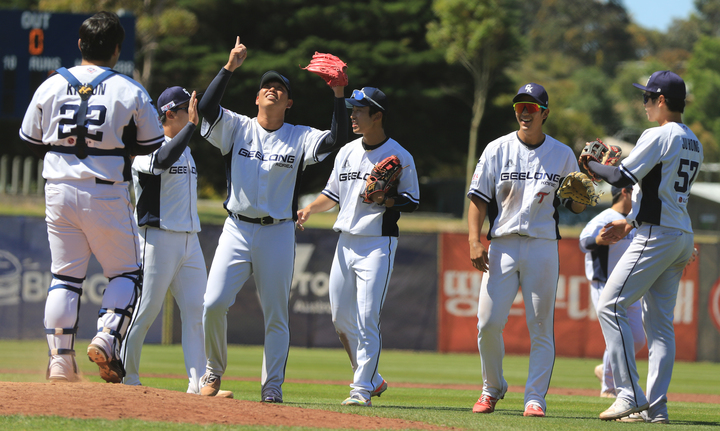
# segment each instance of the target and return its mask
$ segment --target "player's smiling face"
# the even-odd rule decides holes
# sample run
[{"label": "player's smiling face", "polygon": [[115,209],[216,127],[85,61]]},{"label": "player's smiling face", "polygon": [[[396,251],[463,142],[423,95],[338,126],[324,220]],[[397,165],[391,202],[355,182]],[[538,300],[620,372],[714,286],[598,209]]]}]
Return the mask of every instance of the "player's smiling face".
[{"label": "player's smiling face", "polygon": [[[520,130],[527,133],[538,132],[542,129],[542,124],[544,119],[547,118],[549,111],[548,109],[541,110],[531,113],[530,114],[529,109],[525,108],[519,113],[516,110],[516,119],[520,127]],[[530,102],[537,103],[537,101],[528,95],[522,95],[516,102]]]},{"label": "player's smiling face", "polygon": [[286,104],[283,109],[288,108],[292,105],[292,100],[289,99],[287,89],[278,81],[267,81],[260,89],[257,96],[256,103],[258,106],[265,107],[273,105],[281,105]]}]

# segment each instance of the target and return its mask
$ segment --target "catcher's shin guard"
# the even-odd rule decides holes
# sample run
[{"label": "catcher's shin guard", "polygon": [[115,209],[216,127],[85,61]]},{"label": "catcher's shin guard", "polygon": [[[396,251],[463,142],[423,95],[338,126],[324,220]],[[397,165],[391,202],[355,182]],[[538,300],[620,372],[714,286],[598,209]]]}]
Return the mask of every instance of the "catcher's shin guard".
[{"label": "catcher's shin guard", "polygon": [[98,332],[92,343],[97,344],[98,337],[104,342],[100,344],[104,347],[108,356],[120,360],[120,349],[142,290],[142,274],[140,270],[132,273],[127,273],[111,278],[103,295],[102,307],[99,311],[97,327]]},{"label": "catcher's shin guard", "polygon": [[57,278],[53,278],[46,301],[44,322],[49,351],[48,350],[49,359],[46,374],[46,379],[54,381],[77,381],[78,368],[75,358],[74,344],[78,325],[78,318],[82,292],[79,282],[64,281]]}]

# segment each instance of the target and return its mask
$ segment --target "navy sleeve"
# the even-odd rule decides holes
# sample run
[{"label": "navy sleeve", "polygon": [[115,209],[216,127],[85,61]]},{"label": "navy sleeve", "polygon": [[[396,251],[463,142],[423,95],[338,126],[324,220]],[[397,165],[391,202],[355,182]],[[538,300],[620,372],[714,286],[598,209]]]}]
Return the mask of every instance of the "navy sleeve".
[{"label": "navy sleeve", "polygon": [[634,184],[632,180],[625,175],[618,167],[603,165],[593,160],[589,160],[588,165],[590,168],[596,175],[615,187],[623,188]]},{"label": "navy sleeve", "polygon": [[348,141],[348,116],[344,98],[334,98],[334,109],[330,132],[320,144],[318,147],[316,154],[322,154],[329,153],[345,145]]},{"label": "navy sleeve", "polygon": [[177,135],[159,149],[154,160],[154,165],[153,167],[165,170],[169,168],[177,161],[184,151],[187,146],[192,135],[196,128],[196,125],[189,121]]},{"label": "navy sleeve", "polygon": [[220,102],[231,77],[232,73],[223,67],[207,88],[198,104],[198,110],[207,121],[212,124],[216,121],[219,116],[220,108]]}]

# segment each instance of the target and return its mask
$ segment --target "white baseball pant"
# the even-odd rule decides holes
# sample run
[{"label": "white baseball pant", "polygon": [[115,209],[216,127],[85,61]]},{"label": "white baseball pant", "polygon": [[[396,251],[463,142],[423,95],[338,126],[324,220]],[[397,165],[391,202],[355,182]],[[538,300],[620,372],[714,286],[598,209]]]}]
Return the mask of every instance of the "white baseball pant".
[{"label": "white baseball pant", "polygon": [[265,336],[261,383],[263,395],[269,393],[281,396],[289,347],[289,298],[293,272],[295,249],[295,226],[292,220],[266,226],[236,220],[228,216],[219,240],[208,277],[203,316],[207,362],[207,371],[222,376],[227,366],[227,312],[250,275],[254,276],[264,318]]},{"label": "white baseball pant", "polygon": [[[675,355],[675,341],[673,318],[680,278],[694,248],[693,235],[676,229],[646,223],[637,229],[636,236],[611,274],[599,299],[598,315],[606,342],[618,396],[639,407],[649,402],[648,415],[653,418],[667,418],[667,392],[671,378]],[[627,312],[628,307],[642,297],[643,323],[647,337],[649,356],[646,397],[639,385],[639,377],[634,356],[633,339]]]},{"label": "white baseball pant", "polygon": [[[640,301],[637,301],[628,308],[627,312],[634,343],[635,354],[644,347],[646,340],[642,320],[642,307]],[[615,388],[614,383],[611,365],[607,348],[606,348],[603,355],[603,378],[601,382],[601,392],[614,392]],[[591,290],[591,299],[597,315],[599,298],[606,283],[596,280],[590,282]]]},{"label": "white baseball pant", "polygon": [[150,227],[140,227],[140,244],[143,257],[144,279],[143,290],[124,345],[122,355],[126,373],[123,383],[130,385],[140,385],[139,371],[142,346],[149,329],[161,310],[169,288],[176,301],[181,314],[182,326],[182,345],[186,370],[189,380],[187,392],[199,394],[199,380],[205,372],[206,361],[202,321],[203,311],[203,299],[207,282],[206,266],[197,233],[176,232]]},{"label": "white baseball pant", "polygon": [[521,285],[527,324],[531,340],[530,365],[525,391],[525,407],[532,402],[540,405],[546,411],[545,396],[548,390],[555,358],[554,335],[554,309],[559,270],[558,241],[515,235],[509,235],[492,239],[489,249],[489,271],[482,277],[478,308],[478,346],[482,364],[483,394],[498,398],[503,396],[508,386],[503,376],[502,363],[505,351],[502,333],[508,319],[510,308]]},{"label": "white baseball pant", "polygon": [[382,308],[386,297],[393,266],[398,241],[397,237],[364,236],[341,233],[338,242],[330,273],[329,294],[333,323],[340,339],[349,355],[354,374],[350,394],[360,394],[366,399],[370,399],[370,393],[382,384],[383,379],[378,370],[379,358],[382,346],[382,339],[380,331],[380,320]]}]

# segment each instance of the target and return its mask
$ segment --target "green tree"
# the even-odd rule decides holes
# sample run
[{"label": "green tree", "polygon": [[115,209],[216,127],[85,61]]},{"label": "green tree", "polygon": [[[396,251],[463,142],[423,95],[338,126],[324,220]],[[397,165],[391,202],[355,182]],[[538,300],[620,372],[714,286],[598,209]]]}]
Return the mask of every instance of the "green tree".
[{"label": "green tree", "polygon": [[720,122],[715,105],[720,98],[720,37],[702,36],[693,49],[693,55],[689,62],[686,77],[686,81],[691,91],[685,113],[685,120],[689,126],[699,125],[697,132],[706,131],[711,133],[704,133],[706,139],[701,141],[704,146],[705,162],[715,162],[720,161],[720,153],[717,136],[720,136]]},{"label": "green tree", "polygon": [[525,19],[529,21],[526,33],[530,39],[533,50],[543,52],[557,51],[569,56],[577,58],[586,66],[597,66],[607,73],[612,73],[618,63],[630,59],[634,59],[636,55],[633,44],[633,38],[628,29],[630,22],[628,15],[620,0],[593,1],[561,0],[544,0],[538,5],[536,1],[522,7],[531,9],[525,13]]},{"label": "green tree", "polygon": [[[478,131],[484,112],[488,93],[495,77],[500,71],[517,57],[522,45],[521,38],[517,30],[515,17],[519,2],[512,0],[434,0],[433,10],[437,18],[428,24],[427,39],[432,46],[445,49],[445,58],[449,64],[459,63],[472,75],[473,85],[472,112],[466,170],[466,190],[469,189],[472,174],[477,161],[476,155]],[[467,216],[468,200],[465,200],[463,218]]]},{"label": "green tree", "polygon": [[141,67],[136,63],[135,79],[150,91],[153,83],[153,70],[156,53],[161,47],[172,52],[177,52],[182,43],[188,41],[187,37],[195,33],[197,29],[197,19],[194,13],[184,8],[177,6],[175,1],[169,0],[40,0],[39,5],[40,10],[56,12],[92,13],[104,10],[123,11],[132,13],[136,18],[136,33],[138,45],[136,57],[141,58]]}]

